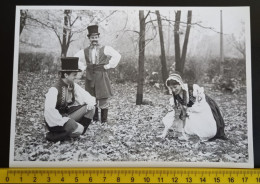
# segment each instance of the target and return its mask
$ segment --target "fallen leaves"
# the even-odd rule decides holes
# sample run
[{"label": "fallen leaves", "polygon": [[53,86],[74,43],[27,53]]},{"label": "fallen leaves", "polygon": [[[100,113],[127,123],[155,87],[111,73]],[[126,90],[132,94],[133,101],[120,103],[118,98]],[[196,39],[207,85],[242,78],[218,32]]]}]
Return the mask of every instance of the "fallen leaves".
[{"label": "fallen leaves", "polygon": [[[224,94],[217,91],[210,91],[210,84],[206,89],[209,95],[219,104],[224,116],[226,127],[227,141],[217,140],[210,142],[202,142],[195,136],[190,136],[189,141],[181,141],[177,138],[181,134],[177,131],[180,127],[171,127],[165,139],[158,138],[164,128],[162,119],[171,109],[169,102],[170,96],[164,94],[163,90],[155,86],[144,86],[144,98],[148,99],[146,105],[135,106],[136,87],[134,83],[117,84],[113,83],[114,96],[111,100],[108,115],[109,121],[105,126],[98,122],[92,123],[86,133],[79,138],[71,138],[61,142],[53,143],[45,140],[45,136],[46,130],[43,118],[44,98],[48,89],[57,79],[54,75],[46,76],[41,74],[29,73],[21,73],[19,76],[17,96],[16,129],[14,158],[18,161],[95,161],[99,162],[106,161],[163,161],[186,162],[234,162],[239,163],[248,162],[248,152],[246,102],[246,94],[240,94],[235,97],[230,94]],[[84,87],[84,81],[79,81],[79,84]],[[176,119],[178,119],[179,112],[176,112]]]}]

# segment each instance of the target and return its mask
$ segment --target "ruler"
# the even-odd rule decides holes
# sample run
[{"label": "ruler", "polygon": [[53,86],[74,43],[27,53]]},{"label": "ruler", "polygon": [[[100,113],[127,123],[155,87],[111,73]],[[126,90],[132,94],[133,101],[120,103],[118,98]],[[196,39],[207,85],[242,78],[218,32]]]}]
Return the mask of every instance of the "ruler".
[{"label": "ruler", "polygon": [[0,169],[0,184],[7,183],[15,184],[16,183],[29,183],[27,184],[35,183],[39,184],[53,183],[57,184],[68,183],[73,184],[77,183],[98,184],[117,184],[115,183],[124,184],[135,184],[139,183],[162,184],[173,184],[177,183],[196,184],[237,184],[256,183],[260,183],[260,169],[221,169],[199,168],[28,168],[24,169],[18,168],[11,168],[7,169]]}]

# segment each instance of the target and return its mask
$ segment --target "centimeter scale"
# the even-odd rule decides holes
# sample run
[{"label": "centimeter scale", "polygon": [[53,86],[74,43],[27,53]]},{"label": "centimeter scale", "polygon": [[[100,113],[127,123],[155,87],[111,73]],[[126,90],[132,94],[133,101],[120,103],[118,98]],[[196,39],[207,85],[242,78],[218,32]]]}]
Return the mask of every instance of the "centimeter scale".
[{"label": "centimeter scale", "polygon": [[7,183],[15,184],[16,183],[40,183],[44,184],[49,183],[56,184],[69,183],[74,184],[74,183],[113,184],[132,184],[143,183],[158,184],[163,183],[167,184],[182,183],[205,184],[209,183],[214,184],[229,184],[260,183],[260,169],[222,169],[200,168],[24,168],[26,169],[18,168],[11,168],[9,169],[0,169],[0,184]]}]

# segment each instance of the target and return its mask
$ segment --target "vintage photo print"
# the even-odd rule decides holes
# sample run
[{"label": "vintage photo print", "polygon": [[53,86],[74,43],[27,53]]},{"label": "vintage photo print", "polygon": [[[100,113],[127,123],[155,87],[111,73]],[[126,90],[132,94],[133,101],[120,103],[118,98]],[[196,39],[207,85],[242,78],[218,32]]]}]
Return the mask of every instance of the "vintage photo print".
[{"label": "vintage photo print", "polygon": [[250,7],[154,7],[58,6],[17,6],[16,11],[12,106],[10,153],[10,167],[178,167],[226,167],[249,168],[253,166],[251,66],[250,29]]}]

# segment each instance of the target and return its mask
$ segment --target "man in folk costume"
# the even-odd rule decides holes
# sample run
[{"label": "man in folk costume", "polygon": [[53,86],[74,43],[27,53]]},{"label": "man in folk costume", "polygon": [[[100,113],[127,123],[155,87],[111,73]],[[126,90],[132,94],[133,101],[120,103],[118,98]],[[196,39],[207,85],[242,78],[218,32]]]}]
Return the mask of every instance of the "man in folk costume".
[{"label": "man in folk costume", "polygon": [[62,64],[60,72],[61,76],[58,80],[48,91],[46,95],[45,103],[44,116],[46,125],[49,131],[46,135],[46,139],[54,142],[63,140],[69,137],[77,137],[85,133],[87,129],[93,118],[95,111],[96,99],[92,96],[86,91],[73,81],[76,79],[77,73],[81,71],[78,67],[78,58],[74,57],[68,57],[66,58],[61,58],[61,62]]},{"label": "man in folk costume", "polygon": [[109,105],[109,98],[113,96],[109,76],[108,78],[107,70],[111,68],[115,68],[118,64],[121,58],[121,56],[116,50],[109,46],[103,46],[99,44],[99,37],[100,33],[98,31],[98,25],[91,25],[93,26],[88,26],[88,30],[89,34],[87,35],[90,41],[90,46],[84,49],[83,49],[76,53],[75,57],[79,57],[79,65],[81,70],[86,70],[86,77],[85,88],[91,95],[96,97],[97,102],[97,106],[95,110],[95,114],[93,120],[95,121],[99,121],[98,112],[98,108],[102,109],[101,110],[101,122],[103,123],[107,122],[108,111]]}]

